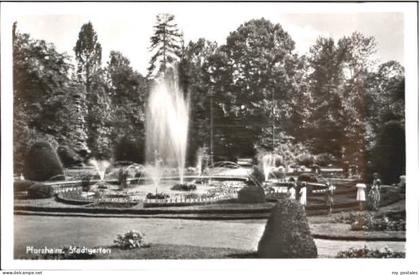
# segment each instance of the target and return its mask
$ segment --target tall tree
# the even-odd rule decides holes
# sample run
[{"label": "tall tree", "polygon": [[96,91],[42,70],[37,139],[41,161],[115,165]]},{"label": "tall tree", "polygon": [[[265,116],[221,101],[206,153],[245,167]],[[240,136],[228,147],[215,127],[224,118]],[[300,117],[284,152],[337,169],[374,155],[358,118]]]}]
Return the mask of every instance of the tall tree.
[{"label": "tall tree", "polygon": [[98,41],[98,37],[90,21],[82,26],[74,48],[77,64],[77,77],[80,83],[84,86],[87,109],[86,121],[88,132],[88,145],[94,157],[99,158],[109,158],[111,153],[110,138],[111,133],[110,126],[110,122],[111,118],[110,113],[111,106],[108,92],[108,88],[105,82],[105,74],[101,68],[102,50],[101,44]]},{"label": "tall tree", "polygon": [[196,154],[198,149],[204,147],[209,148],[209,137],[210,133],[209,129],[210,119],[210,88],[208,80],[208,69],[209,59],[215,52],[217,48],[217,44],[201,38],[198,41],[189,43],[185,48],[183,55],[178,67],[179,79],[181,89],[186,93],[190,95],[190,105],[189,142],[187,157],[187,161],[194,166],[196,159]]},{"label": "tall tree", "polygon": [[27,34],[18,32],[15,24],[13,35],[13,75],[14,103],[14,146],[15,168],[20,169],[25,153],[30,145],[40,139],[49,141],[53,145],[61,144],[71,146],[78,151],[85,150],[87,137],[84,120],[84,108],[79,108],[80,86],[69,77],[72,66],[67,55],[57,52],[54,46],[42,40],[34,40]]},{"label": "tall tree", "polygon": [[344,37],[338,41],[339,50],[343,57],[343,72],[345,79],[345,85],[343,88],[343,102],[345,118],[344,125],[344,131],[346,135],[346,145],[345,143],[346,152],[345,156],[349,161],[358,165],[362,174],[367,171],[367,145],[366,140],[368,112],[368,83],[369,73],[373,68],[374,63],[375,65],[374,54],[376,51],[376,43],[374,37],[369,37],[355,31],[351,36]]},{"label": "tall tree", "polygon": [[342,71],[342,54],[338,51],[338,47],[332,38],[324,38],[320,37],[310,49],[309,61],[310,67],[309,83],[313,100],[312,105],[313,110],[310,118],[309,139],[309,143],[314,154],[325,153],[329,153],[337,157],[341,157],[345,136],[343,129],[343,122],[344,116],[343,109],[343,105],[341,93],[344,86],[344,81]]},{"label": "tall tree", "polygon": [[[124,139],[133,140],[142,148],[145,141],[144,125],[145,117],[145,103],[148,90],[148,82],[143,76],[132,68],[128,59],[119,52],[115,51],[111,51],[107,67],[107,76],[110,88],[110,92],[113,109],[112,132],[112,140],[117,141]],[[144,156],[138,156],[140,161]]]},{"label": "tall tree", "polygon": [[151,42],[150,49],[152,52],[152,56],[148,70],[148,78],[153,79],[164,76],[168,73],[175,74],[174,69],[176,69],[176,65],[179,61],[181,56],[182,42],[183,41],[181,32],[179,30],[177,25],[174,21],[174,15],[163,13],[156,16],[156,23],[154,26],[154,33],[150,40]]},{"label": "tall tree", "polygon": [[98,41],[98,37],[95,31],[91,22],[89,22],[81,26],[79,34],[78,39],[74,48],[77,64],[77,76],[79,80],[84,84],[87,94],[89,94],[91,89],[92,81],[101,66],[102,50],[101,44]]},{"label": "tall tree", "polygon": [[[253,152],[254,145],[259,139],[264,138],[264,132],[270,133],[270,143],[264,145],[273,149],[273,140],[279,140],[279,133],[284,130],[280,121],[289,120],[291,116],[290,98],[296,91],[297,86],[294,80],[295,68],[297,57],[292,52],[294,48],[294,42],[286,31],[278,24],[274,24],[265,19],[259,19],[246,22],[228,36],[226,45],[220,49],[226,58],[223,71],[228,73],[230,83],[225,83],[223,88],[216,91],[226,99],[221,107],[230,119],[230,126],[224,130],[226,138],[230,136],[236,140],[227,142],[235,147],[233,154],[240,154],[244,152],[248,155]],[[233,126],[236,131],[231,131]]]}]

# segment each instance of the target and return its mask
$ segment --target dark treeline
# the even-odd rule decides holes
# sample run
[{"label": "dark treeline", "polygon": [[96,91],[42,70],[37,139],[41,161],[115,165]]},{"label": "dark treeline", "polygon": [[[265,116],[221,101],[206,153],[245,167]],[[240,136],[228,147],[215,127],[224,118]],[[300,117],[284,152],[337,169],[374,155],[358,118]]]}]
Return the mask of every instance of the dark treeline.
[{"label": "dark treeline", "polygon": [[222,46],[204,38],[186,43],[171,14],[158,15],[151,43],[153,53],[147,78],[135,71],[123,53],[112,51],[106,63],[102,62],[102,46],[91,22],[83,25],[75,41],[74,54],[77,64],[72,66],[69,56],[57,52],[52,44],[31,38],[28,34],[20,33],[15,24],[13,32],[14,82],[14,154],[16,171],[20,171],[24,155],[30,145],[39,140],[46,140],[54,146],[63,145],[71,147],[81,155],[104,159],[113,157],[118,160],[144,161],[146,99],[151,86],[159,73],[172,74],[190,100],[190,122],[187,164],[194,165],[197,151],[213,153],[214,159],[234,160],[240,157],[254,157],[263,151],[275,152],[283,156],[283,164],[332,164],[341,166],[356,165],[365,177],[375,171],[381,172],[385,182],[396,182],[399,175],[405,173],[405,107],[404,68],[397,62],[391,60],[372,69],[376,48],[375,39],[356,32],[337,41],[321,36],[311,48],[308,55],[301,56],[296,53],[293,39],[282,26],[263,19],[250,20],[231,32]]}]

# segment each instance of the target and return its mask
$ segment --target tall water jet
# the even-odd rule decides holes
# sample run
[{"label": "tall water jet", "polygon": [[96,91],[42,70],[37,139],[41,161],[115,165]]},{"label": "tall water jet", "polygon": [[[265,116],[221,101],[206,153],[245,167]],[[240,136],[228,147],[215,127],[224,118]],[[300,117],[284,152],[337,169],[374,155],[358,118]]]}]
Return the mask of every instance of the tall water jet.
[{"label": "tall water jet", "polygon": [[90,161],[89,159],[89,164],[93,165],[99,176],[101,181],[103,181],[105,176],[106,170],[110,165],[110,163],[109,162],[104,160],[100,161],[99,161],[95,159],[91,159]]},{"label": "tall water jet", "polygon": [[265,181],[268,181],[270,173],[272,172],[273,168],[277,167],[276,166],[276,161],[281,160],[281,158],[279,155],[270,153],[263,156],[261,162],[262,160],[263,174],[264,172]]},{"label": "tall water jet", "polygon": [[148,174],[157,185],[160,179],[161,174],[156,171],[167,167],[176,167],[179,173],[179,177],[182,185],[184,178],[184,171],[186,155],[189,118],[189,107],[188,100],[184,97],[182,92],[177,85],[172,85],[167,81],[160,81],[151,91],[148,102],[146,125],[146,160],[148,164],[154,167],[154,169],[146,169],[146,171],[154,171]]}]

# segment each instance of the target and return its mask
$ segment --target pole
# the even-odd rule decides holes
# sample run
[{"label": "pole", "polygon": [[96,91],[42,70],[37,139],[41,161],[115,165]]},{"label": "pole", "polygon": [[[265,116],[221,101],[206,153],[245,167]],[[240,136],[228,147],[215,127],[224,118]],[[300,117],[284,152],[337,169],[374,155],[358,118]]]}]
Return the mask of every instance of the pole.
[{"label": "pole", "polygon": [[274,102],[274,89],[272,89],[272,149],[274,153],[275,145],[275,120],[274,107],[275,109]]},{"label": "pole", "polygon": [[213,153],[214,155],[213,148],[213,126],[214,128],[213,121],[213,90],[211,90],[210,95],[210,166],[213,166]]}]

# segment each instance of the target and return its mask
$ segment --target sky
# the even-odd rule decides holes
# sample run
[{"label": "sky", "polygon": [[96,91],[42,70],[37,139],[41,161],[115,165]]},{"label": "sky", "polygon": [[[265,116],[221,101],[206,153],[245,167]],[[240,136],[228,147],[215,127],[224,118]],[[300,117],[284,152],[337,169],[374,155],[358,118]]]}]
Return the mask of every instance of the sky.
[{"label": "sky", "polygon": [[103,65],[108,60],[109,52],[113,50],[119,51],[130,60],[132,67],[145,75],[150,57],[149,46],[156,15],[163,12],[174,14],[176,22],[183,33],[186,41],[194,41],[202,37],[212,41],[216,41],[219,45],[224,44],[229,33],[236,30],[241,24],[251,19],[265,18],[274,23],[279,23],[289,33],[296,44],[296,53],[301,54],[306,54],[319,36],[331,37],[337,40],[344,36],[348,36],[355,31],[360,32],[367,36],[374,36],[377,43],[377,51],[375,59],[381,64],[392,59],[404,64],[404,17],[402,13],[394,12],[377,12],[371,9],[367,11],[361,10],[354,12],[341,9],[333,12],[329,9],[284,9],[280,3],[242,4],[213,3],[209,4],[200,3],[171,5],[163,3],[137,3],[128,5],[102,5],[80,9],[56,9],[52,12],[39,13],[16,17],[19,31],[29,33],[33,38],[45,40],[54,44],[59,52],[66,52],[73,57],[73,48],[76,42],[81,26],[91,20],[103,49]]}]

